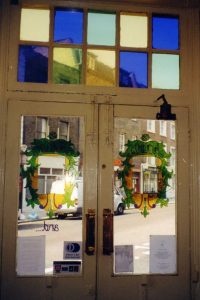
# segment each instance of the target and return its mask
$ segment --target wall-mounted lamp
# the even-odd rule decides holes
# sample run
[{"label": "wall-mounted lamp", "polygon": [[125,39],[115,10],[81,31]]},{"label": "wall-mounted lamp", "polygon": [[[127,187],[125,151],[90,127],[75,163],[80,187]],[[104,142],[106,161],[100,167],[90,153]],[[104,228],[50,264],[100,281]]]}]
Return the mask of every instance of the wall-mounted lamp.
[{"label": "wall-mounted lamp", "polygon": [[171,113],[171,104],[168,103],[166,99],[164,94],[163,94],[154,101],[156,102],[162,99],[163,100],[163,104],[160,105],[160,112],[156,114],[156,119],[159,120],[176,120],[176,114]]}]

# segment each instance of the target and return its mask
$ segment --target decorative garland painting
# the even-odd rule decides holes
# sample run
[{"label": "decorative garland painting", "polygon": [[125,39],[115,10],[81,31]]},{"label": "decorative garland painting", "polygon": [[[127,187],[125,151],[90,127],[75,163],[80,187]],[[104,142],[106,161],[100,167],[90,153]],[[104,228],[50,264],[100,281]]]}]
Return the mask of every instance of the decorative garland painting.
[{"label": "decorative garland painting", "polygon": [[[166,197],[166,190],[169,185],[168,180],[172,178],[173,172],[169,172],[167,168],[168,161],[172,154],[166,152],[164,144],[161,142],[150,140],[149,134],[143,134],[141,139],[137,139],[132,141],[129,140],[126,145],[126,149],[125,152],[119,152],[120,156],[125,159],[122,162],[122,168],[118,170],[118,176],[121,180],[124,191],[126,196],[124,202],[128,208],[130,204],[134,204],[135,208],[141,209],[141,214],[145,217],[149,214],[149,210],[156,207],[157,203],[162,207],[167,205],[169,200]],[[134,160],[137,157],[144,157],[154,157],[156,162],[156,167],[154,170],[154,174],[156,171],[157,184],[156,182],[157,189],[153,191],[149,191],[135,192],[133,186],[133,168],[135,167]],[[145,180],[145,175],[147,178],[151,170],[145,170],[143,173],[143,180]]]},{"label": "decorative garland painting", "polygon": [[26,168],[21,166],[21,175],[23,179],[26,179],[26,184],[25,188],[29,191],[30,196],[26,198],[27,206],[31,206],[33,208],[37,205],[42,209],[46,209],[48,217],[52,217],[54,214],[54,210],[60,208],[63,204],[67,204],[67,207],[74,205],[74,201],[71,200],[71,196],[74,185],[72,182],[65,183],[64,194],[38,194],[38,184],[37,173],[39,165],[38,160],[39,156],[46,156],[50,155],[63,156],[65,157],[65,172],[71,176],[75,176],[76,157],[78,157],[80,153],[77,151],[71,141],[67,141],[63,139],[57,139],[56,133],[51,132],[48,140],[47,138],[35,139],[31,144],[31,145],[24,153],[28,158]]}]

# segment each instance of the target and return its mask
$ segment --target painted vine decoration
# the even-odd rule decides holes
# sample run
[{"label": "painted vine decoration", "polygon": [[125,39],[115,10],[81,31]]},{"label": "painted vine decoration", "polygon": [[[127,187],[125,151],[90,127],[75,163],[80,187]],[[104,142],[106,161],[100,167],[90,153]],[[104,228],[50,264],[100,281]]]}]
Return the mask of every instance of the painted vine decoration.
[{"label": "painted vine decoration", "polygon": [[[119,152],[120,156],[125,159],[122,162],[122,168],[118,170],[118,178],[121,179],[122,185],[126,196],[124,202],[127,207],[130,207],[130,204],[134,204],[135,208],[139,208],[141,210],[141,214],[145,217],[149,214],[148,210],[157,206],[155,205],[160,203],[160,207],[167,206],[169,201],[166,197],[166,190],[169,185],[168,181],[171,177],[172,179],[173,171],[168,171],[167,166],[168,161],[171,156],[171,153],[166,153],[164,144],[161,142],[150,140],[150,136],[147,134],[143,134],[141,138],[131,141],[129,139],[126,145],[127,149],[123,152]],[[144,156],[148,156],[155,157],[157,160],[158,186],[158,190],[157,193],[149,193],[143,194],[135,193],[133,187],[132,181],[133,169],[134,165],[133,158],[137,156],[137,157]]]},{"label": "painted vine decoration", "polygon": [[[31,206],[33,209],[37,204],[41,208],[45,208],[45,205],[41,205],[40,196],[38,193],[38,189],[34,187],[33,180],[34,182],[34,177],[37,171],[39,166],[38,161],[38,157],[44,155],[49,155],[55,154],[64,156],[67,162],[65,169],[66,172],[74,172],[76,164],[75,158],[81,154],[75,148],[71,141],[67,141],[63,139],[57,139],[57,135],[54,131],[49,134],[49,138],[34,139],[30,147],[23,153],[30,159],[27,159],[26,167],[21,166],[20,174],[24,180],[26,178],[26,184],[25,188],[29,190],[30,196],[29,198],[26,198],[27,206]],[[67,203],[68,206],[73,205],[73,204],[68,196],[68,191],[66,191],[66,195],[65,199],[70,203]],[[48,212],[48,216],[51,217],[54,215],[53,210],[50,208]],[[47,202],[48,200],[48,194],[47,196]],[[54,203],[55,205],[55,198]]]}]

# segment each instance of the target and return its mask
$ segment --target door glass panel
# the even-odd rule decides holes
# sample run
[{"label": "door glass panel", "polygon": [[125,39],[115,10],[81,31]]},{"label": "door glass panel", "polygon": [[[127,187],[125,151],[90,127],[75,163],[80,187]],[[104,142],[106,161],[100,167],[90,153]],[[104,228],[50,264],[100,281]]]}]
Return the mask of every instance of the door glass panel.
[{"label": "door glass panel", "polygon": [[[175,133],[175,121],[166,121],[166,136],[160,135],[160,127],[161,121],[156,120],[136,119],[120,118],[116,117],[114,125],[115,130],[114,147],[114,210],[115,214],[114,221],[114,274],[147,274],[151,273],[166,274],[174,274],[177,272],[176,265],[176,135],[171,135],[171,128],[173,128]],[[148,125],[153,122],[153,128]]]},{"label": "door glass panel", "polygon": [[[44,129],[46,138],[36,138],[39,124],[37,116],[23,116],[22,121],[20,157],[20,178],[19,201],[17,243],[17,254],[16,267],[17,275],[21,276],[48,275],[54,274],[69,275],[69,274],[78,275],[82,274],[82,221],[83,199],[83,162],[84,128],[84,120],[80,117],[49,117],[45,116],[48,125]],[[61,121],[69,124],[70,129],[65,139],[57,136],[59,126]]]}]

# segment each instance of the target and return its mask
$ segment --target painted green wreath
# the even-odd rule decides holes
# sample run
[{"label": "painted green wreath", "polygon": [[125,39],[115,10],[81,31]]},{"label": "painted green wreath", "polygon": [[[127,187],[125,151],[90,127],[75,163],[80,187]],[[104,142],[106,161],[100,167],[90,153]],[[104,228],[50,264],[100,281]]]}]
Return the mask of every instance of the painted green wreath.
[{"label": "painted green wreath", "polygon": [[[120,152],[119,155],[124,159],[122,162],[122,167],[118,171],[118,177],[121,181],[126,197],[125,196],[124,202],[127,207],[130,207],[130,204],[134,204],[137,209],[136,201],[132,184],[132,178],[128,178],[131,180],[131,183],[128,183],[127,178],[130,177],[130,173],[135,164],[132,163],[132,159],[137,156],[151,156],[159,159],[159,166],[156,167],[162,179],[162,183],[160,188],[158,191],[154,206],[159,203],[161,207],[167,206],[169,201],[166,197],[166,190],[169,185],[168,181],[171,177],[172,179],[173,171],[168,171],[167,167],[168,161],[171,156],[171,153],[166,153],[164,144],[161,142],[150,140],[150,136],[147,134],[143,134],[141,139],[137,139],[132,141],[128,140],[125,152]],[[145,218],[149,214],[146,203],[141,213]]]},{"label": "painted green wreath", "polygon": [[[29,198],[26,198],[27,206],[31,206],[33,209],[36,205],[41,206],[39,198],[38,190],[33,186],[33,182],[34,176],[38,169],[39,165],[37,161],[39,156],[52,154],[61,155],[67,159],[68,163],[66,167],[66,171],[73,171],[75,168],[76,162],[75,158],[79,156],[80,154],[75,148],[71,141],[67,141],[63,139],[56,139],[56,133],[51,132],[48,138],[34,139],[30,147],[23,153],[30,159],[27,159],[26,168],[23,166],[21,166],[20,173],[21,177],[26,180],[26,184],[25,188],[28,190],[30,195]],[[52,217],[54,213],[51,208],[48,212],[48,217]],[[67,206],[73,205],[68,198],[68,201]]]}]

